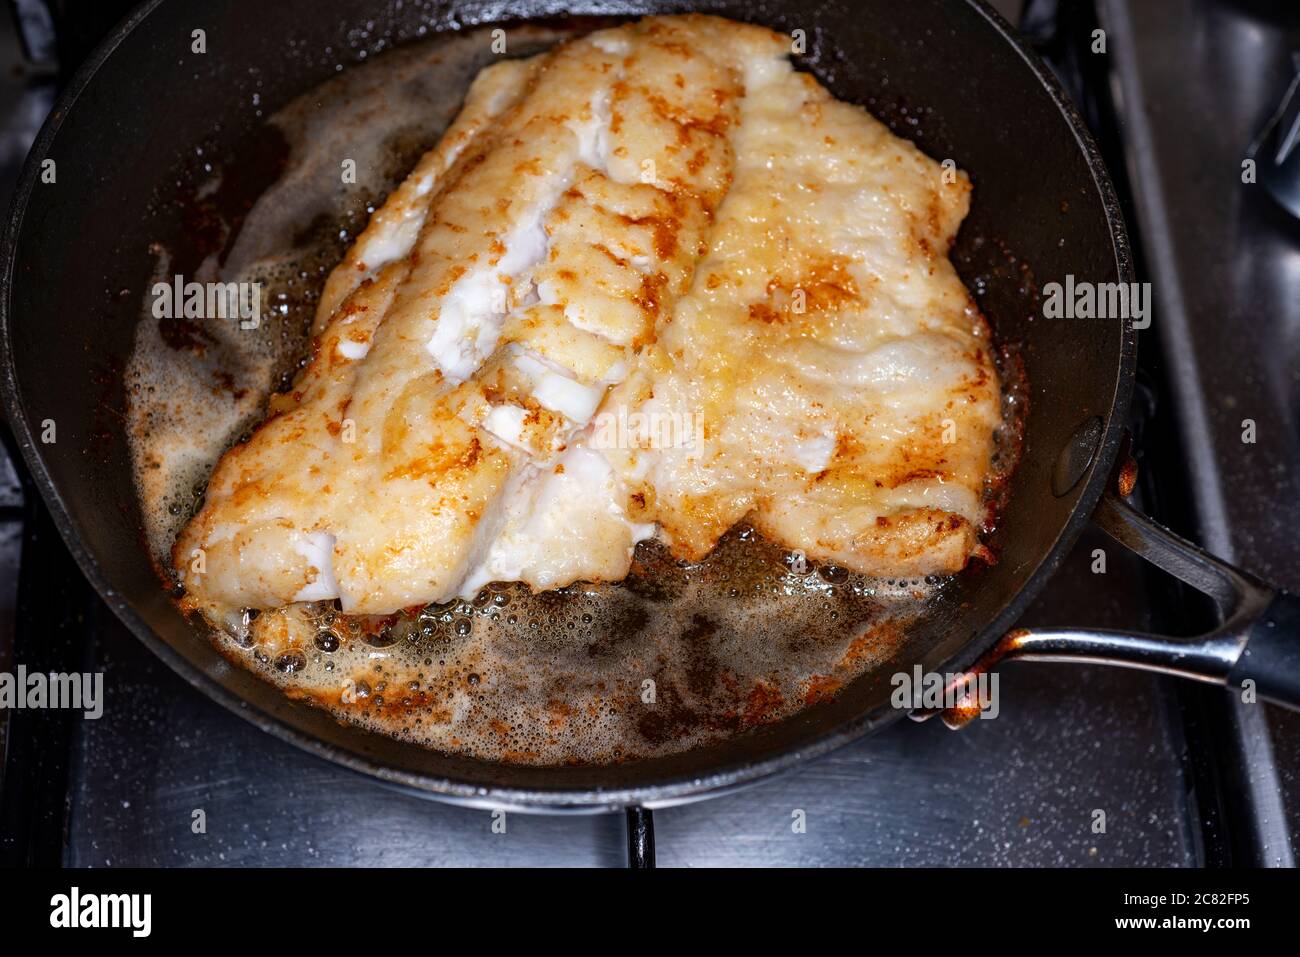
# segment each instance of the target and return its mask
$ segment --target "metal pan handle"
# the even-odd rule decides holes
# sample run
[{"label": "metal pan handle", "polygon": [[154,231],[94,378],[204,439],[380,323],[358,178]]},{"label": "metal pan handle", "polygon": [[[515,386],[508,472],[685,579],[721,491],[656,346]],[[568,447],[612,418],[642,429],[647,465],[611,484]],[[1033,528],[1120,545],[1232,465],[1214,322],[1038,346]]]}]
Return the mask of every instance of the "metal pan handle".
[{"label": "metal pan handle", "polygon": [[[1115,491],[1105,493],[1093,518],[1096,524],[1118,543],[1214,600],[1223,623],[1211,632],[1187,639],[1142,633],[1092,629],[1017,629],[1010,632],[955,684],[966,684],[1001,661],[1012,659],[1101,663],[1167,674],[1244,690],[1251,681],[1258,697],[1300,711],[1300,599],[1212,556],[1134,509]],[[940,712],[950,728],[963,725],[976,713],[965,707]]]},{"label": "metal pan handle", "polygon": [[1188,639],[1091,629],[1022,629],[1009,635],[1003,658],[1102,662],[1237,687],[1252,680],[1260,697],[1294,708],[1300,708],[1300,599],[1269,586],[1253,576],[1218,559],[1143,515],[1114,493],[1105,494],[1093,518],[1097,525],[1118,543],[1212,599],[1219,609],[1223,624],[1207,634]]}]

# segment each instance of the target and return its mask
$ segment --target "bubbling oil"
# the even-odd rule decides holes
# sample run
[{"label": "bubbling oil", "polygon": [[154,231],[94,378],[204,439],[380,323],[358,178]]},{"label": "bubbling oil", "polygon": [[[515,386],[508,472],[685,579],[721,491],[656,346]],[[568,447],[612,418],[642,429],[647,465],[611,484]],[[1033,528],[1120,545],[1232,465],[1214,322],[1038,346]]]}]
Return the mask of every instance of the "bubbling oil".
[{"label": "bubbling oil", "polygon": [[[300,604],[272,610],[242,609],[208,625],[219,651],[300,699],[326,709],[338,719],[435,749],[494,760],[546,765],[609,763],[683,751],[778,720],[832,694],[890,655],[937,585],[932,582],[884,582],[807,562],[740,525],[701,563],[679,563],[656,541],[639,544],[631,573],[622,583],[584,583],[535,595],[525,585],[494,583],[472,598],[380,617],[345,616],[331,603]],[[480,30],[425,41],[373,58],[305,94],[268,119],[288,143],[284,171],[225,240],[222,255],[209,254],[195,271],[197,280],[259,281],[269,306],[256,330],[225,326],[170,327],[144,310],[127,374],[129,437],[148,540],[159,568],[168,576],[170,544],[202,502],[204,483],[221,454],[264,415],[269,394],[288,387],[308,350],[312,317],[324,280],[369,215],[452,119],[474,74],[493,59],[489,32]],[[567,35],[565,30],[525,26],[509,30],[508,49],[527,56]],[[339,156],[356,159],[360,185],[339,185]],[[175,267],[167,250],[158,248],[156,273],[165,282]]]},{"label": "bubbling oil", "polygon": [[869,581],[835,567],[812,567],[742,526],[729,533],[702,563],[677,563],[658,542],[642,543],[628,579],[617,583],[583,583],[536,595],[520,583],[493,583],[472,598],[385,616],[344,616],[328,601],[238,615],[215,634],[226,654],[277,684],[289,694],[370,729],[435,748],[496,760],[540,764],[607,763],[688,749],[788,715],[836,691],[877,660],[923,603],[924,585]]}]

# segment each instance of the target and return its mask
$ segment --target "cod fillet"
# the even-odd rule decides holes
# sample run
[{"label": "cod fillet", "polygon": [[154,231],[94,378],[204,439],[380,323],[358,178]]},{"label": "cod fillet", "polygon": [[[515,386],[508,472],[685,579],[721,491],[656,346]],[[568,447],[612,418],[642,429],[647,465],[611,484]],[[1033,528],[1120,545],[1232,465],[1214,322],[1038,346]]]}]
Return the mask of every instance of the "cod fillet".
[{"label": "cod fillet", "polygon": [[479,74],[455,123],[379,210],[327,282],[317,314],[312,355],[289,393],[272,396],[267,420],[214,468],[203,507],[180,534],[172,554],[190,606],[210,613],[337,599],[344,613],[381,614],[473,594],[489,581],[523,581],[538,590],[626,576],[636,543],[658,534],[681,559],[699,559],[742,517],[789,548],[872,575],[906,577],[956,572],[978,548],[1001,396],[986,325],[946,256],[971,198],[967,176],[929,158],[859,108],[839,102],[788,62],[789,39],[763,29],[704,16],[654,17],[572,41],[531,59],[501,61]]}]

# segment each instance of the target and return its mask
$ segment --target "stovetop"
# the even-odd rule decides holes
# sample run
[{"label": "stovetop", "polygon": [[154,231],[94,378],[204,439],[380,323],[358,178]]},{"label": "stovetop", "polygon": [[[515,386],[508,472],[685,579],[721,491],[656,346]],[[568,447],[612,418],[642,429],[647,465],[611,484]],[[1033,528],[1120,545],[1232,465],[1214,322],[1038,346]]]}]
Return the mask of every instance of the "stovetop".
[{"label": "stovetop", "polygon": [[[1300,720],[1282,711],[1240,713],[1222,691],[1101,667],[1018,663],[1001,671],[1001,716],[952,733],[938,722],[904,723],[743,792],[653,812],[658,865],[959,865],[1166,866],[1291,863],[1300,824]],[[1167,523],[1292,588],[1300,586],[1300,563],[1279,507],[1298,508],[1293,351],[1300,320],[1300,230],[1260,197],[1220,205],[1233,182],[1204,173],[1213,161],[1237,156],[1285,88],[1275,82],[1297,37],[1297,21],[1279,25],[1249,5],[1182,0],[1178,16],[1132,0],[1059,4],[1029,2],[1021,23],[1085,108],[1129,202],[1129,219],[1157,289],[1156,323],[1142,335],[1139,394],[1135,409],[1145,504]],[[508,816],[503,834],[490,812],[449,806],[376,784],[269,737],[183,683],[130,635],[81,578],[37,496],[8,461],[0,463],[0,669],[104,671],[107,699],[102,718],[91,722],[59,712],[0,712],[6,749],[0,788],[0,860],[76,865],[626,865],[628,856],[624,816]],[[1207,623],[1197,603],[1090,531],[1025,618],[1025,622],[1191,632]],[[57,45],[63,69],[32,65],[16,44],[12,20],[0,16],[0,81],[22,95],[0,95],[0,196],[6,192],[57,82],[96,31],[84,22]],[[1251,462],[1227,441],[1242,408],[1279,438]],[[1088,59],[1088,41],[1100,26],[1112,44],[1107,57]],[[1194,149],[1183,130],[1199,128],[1210,115],[1214,134]],[[1091,572],[1093,548],[1110,556],[1103,582]],[[1106,833],[1092,831],[1097,809],[1106,811]],[[207,831],[193,833],[194,811],[202,809]],[[1212,422],[1195,419],[1196,397]]]}]

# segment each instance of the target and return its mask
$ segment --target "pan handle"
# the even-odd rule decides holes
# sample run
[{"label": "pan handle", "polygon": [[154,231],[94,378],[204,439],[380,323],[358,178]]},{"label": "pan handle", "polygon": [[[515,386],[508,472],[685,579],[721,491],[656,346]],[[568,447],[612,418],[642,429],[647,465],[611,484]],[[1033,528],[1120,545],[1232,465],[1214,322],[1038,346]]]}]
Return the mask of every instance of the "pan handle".
[{"label": "pan handle", "polygon": [[1103,497],[1094,516],[1095,523],[1118,543],[1215,601],[1223,624],[1206,634],[1190,639],[1089,629],[1023,629],[1011,634],[1003,657],[1043,660],[1094,661],[1164,673],[1234,687],[1252,680],[1260,697],[1294,708],[1300,708],[1300,599],[1269,586],[1253,576],[1218,559],[1148,518],[1111,491]]},{"label": "pan handle", "polygon": [[[1151,634],[1094,629],[1014,629],[953,683],[961,688],[1000,662],[1012,659],[1101,663],[1172,675],[1244,690],[1251,681],[1257,697],[1300,711],[1300,599],[1212,556],[1134,509],[1115,491],[1105,493],[1093,517],[1096,524],[1118,543],[1214,600],[1223,624],[1204,635],[1183,639]],[[977,714],[973,709],[961,707],[936,711],[950,727],[961,727]]]}]

